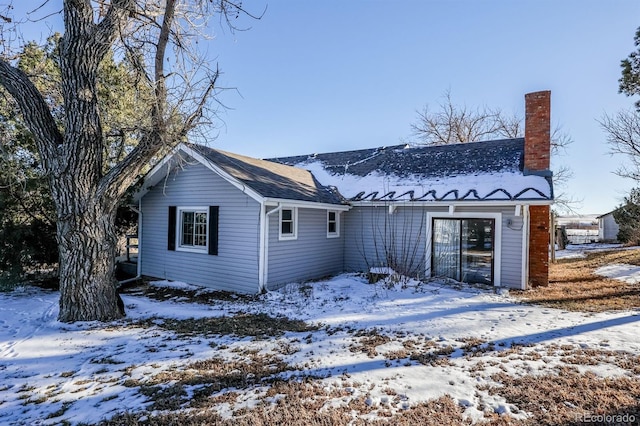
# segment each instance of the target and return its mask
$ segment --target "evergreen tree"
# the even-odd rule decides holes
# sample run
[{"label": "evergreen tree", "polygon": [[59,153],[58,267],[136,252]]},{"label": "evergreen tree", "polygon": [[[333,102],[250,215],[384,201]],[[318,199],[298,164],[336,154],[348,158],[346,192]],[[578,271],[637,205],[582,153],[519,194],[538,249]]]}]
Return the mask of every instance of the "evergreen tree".
[{"label": "evergreen tree", "polygon": [[613,212],[613,216],[616,222],[619,226],[619,230],[617,238],[620,242],[631,245],[640,245],[640,188],[635,188],[630,191],[629,195],[624,198],[624,203],[617,209]]},{"label": "evergreen tree", "polygon": [[[634,43],[637,49],[633,52],[625,59],[621,61],[622,75],[619,81],[619,92],[631,96],[640,94],[640,28],[639,26],[634,37]],[[635,102],[636,109],[640,110],[640,101]]]},{"label": "evergreen tree", "polygon": [[[56,238],[56,214],[47,181],[32,134],[26,127],[12,98],[3,93],[0,100],[0,244],[0,283],[7,285],[18,282],[28,272],[37,268],[56,268],[58,261],[58,252]],[[104,117],[103,131],[109,143],[105,145],[104,158],[107,166],[121,160],[136,144],[136,134],[132,130],[146,119],[143,112],[151,97],[150,91],[136,84],[139,78],[128,60],[116,62],[112,53],[103,60],[98,82],[99,98],[99,107]],[[63,106],[58,53],[60,34],[54,34],[42,48],[33,42],[26,44],[19,56],[17,67],[29,75],[39,90],[45,96],[58,125],[63,126]],[[130,222],[124,221],[120,225],[129,227]]]}]

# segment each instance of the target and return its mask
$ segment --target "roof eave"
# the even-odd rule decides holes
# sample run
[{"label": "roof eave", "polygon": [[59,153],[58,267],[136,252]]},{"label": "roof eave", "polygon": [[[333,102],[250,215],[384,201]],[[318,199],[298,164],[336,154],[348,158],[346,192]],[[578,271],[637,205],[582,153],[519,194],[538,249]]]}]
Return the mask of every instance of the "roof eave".
[{"label": "roof eave", "polygon": [[265,205],[270,206],[284,205],[294,207],[302,207],[307,208],[328,210],[347,211],[351,209],[351,205],[343,204],[337,204],[327,203],[308,201],[289,199],[283,198],[265,198]]},{"label": "roof eave", "polygon": [[406,205],[426,207],[427,206],[437,206],[441,207],[458,206],[466,206],[468,207],[473,206],[494,207],[524,205],[552,205],[555,200],[547,199],[522,199],[520,200],[469,200],[471,201],[457,200],[427,201],[395,200],[396,201],[351,201],[350,204],[355,207],[370,206],[380,207],[392,205]]},{"label": "roof eave", "polygon": [[[193,158],[207,168],[228,182],[259,203],[263,203],[265,199],[262,195],[244,183],[232,176],[221,168],[195,150],[183,143],[178,145],[168,154],[148,173],[143,178],[143,185],[133,196],[134,201],[138,201],[154,186],[161,180],[168,175],[173,168],[169,163],[178,155],[180,151]],[[162,170],[167,166],[167,170]]]}]

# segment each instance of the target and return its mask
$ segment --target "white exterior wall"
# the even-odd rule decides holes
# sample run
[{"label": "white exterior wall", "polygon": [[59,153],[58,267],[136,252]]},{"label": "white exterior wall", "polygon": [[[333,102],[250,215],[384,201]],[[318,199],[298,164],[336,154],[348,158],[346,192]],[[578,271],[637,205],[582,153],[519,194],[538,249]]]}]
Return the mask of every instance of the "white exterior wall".
[{"label": "white exterior wall", "polygon": [[617,236],[619,231],[619,227],[614,218],[612,213],[607,213],[609,214],[604,215],[599,218],[599,241],[604,242],[617,242]]}]

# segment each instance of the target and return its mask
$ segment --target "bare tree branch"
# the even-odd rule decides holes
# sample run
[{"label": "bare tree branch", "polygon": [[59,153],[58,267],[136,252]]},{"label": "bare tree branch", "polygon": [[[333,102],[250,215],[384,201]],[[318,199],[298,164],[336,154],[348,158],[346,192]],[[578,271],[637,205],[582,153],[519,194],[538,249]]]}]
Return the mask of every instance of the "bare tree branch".
[{"label": "bare tree branch", "polygon": [[16,102],[22,113],[25,122],[35,136],[35,140],[44,162],[47,172],[51,171],[56,158],[57,146],[62,143],[63,137],[58,128],[49,106],[42,95],[24,72],[0,58],[0,84],[6,89]]},{"label": "bare tree branch", "polygon": [[[448,89],[443,95],[443,99],[436,111],[430,110],[427,104],[422,111],[417,111],[417,119],[411,126],[413,142],[418,145],[440,145],[473,142],[504,138],[514,138],[523,137],[524,130],[523,119],[515,115],[506,114],[499,109],[494,109],[484,106],[473,109],[465,105],[457,106],[452,99],[451,93]],[[551,135],[551,144],[552,156],[558,156],[573,142],[571,136],[563,132],[560,126],[554,126]],[[564,167],[554,169],[554,187],[559,188],[564,188],[571,175],[570,169]],[[559,204],[565,204],[568,208],[576,202],[561,190],[556,193],[555,202]]]},{"label": "bare tree branch", "polygon": [[609,145],[611,154],[620,155],[626,158],[629,164],[623,164],[614,172],[619,176],[632,179],[636,181],[640,181],[640,112],[636,110],[623,110],[612,116],[605,114],[598,122],[607,135],[607,142]]},{"label": "bare tree branch", "polygon": [[[63,122],[58,129],[51,108],[33,82],[7,59],[0,60],[0,83],[18,104],[28,128],[34,133],[40,156],[47,171],[56,178],[49,179],[52,198],[56,206],[57,238],[60,255],[60,320],[70,322],[78,320],[109,320],[121,317],[123,313],[118,307],[114,276],[115,246],[115,213],[118,203],[129,186],[153,158],[185,139],[188,133],[201,123],[213,120],[219,106],[214,98],[219,93],[216,84],[220,72],[216,65],[211,67],[200,50],[210,17],[219,13],[232,30],[238,29],[237,18],[247,13],[240,1],[228,0],[62,0],[64,30],[56,56],[59,68],[62,104],[57,107]],[[123,141],[132,125],[125,120],[121,128],[102,128],[105,117],[98,78],[108,54],[122,58],[137,69],[136,92],[141,93],[149,106],[130,132],[132,144],[125,147],[108,136],[117,134]],[[19,40],[18,35],[8,42],[3,39],[3,47],[10,48],[11,42]],[[4,58],[11,57],[11,50],[5,50]],[[7,22],[0,17],[0,28]],[[2,16],[12,16],[0,10]]]}]

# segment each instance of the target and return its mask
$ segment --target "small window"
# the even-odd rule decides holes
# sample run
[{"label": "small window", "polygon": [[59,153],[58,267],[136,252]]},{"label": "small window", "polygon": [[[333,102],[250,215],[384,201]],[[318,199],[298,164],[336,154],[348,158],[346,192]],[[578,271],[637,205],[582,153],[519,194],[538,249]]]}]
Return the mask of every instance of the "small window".
[{"label": "small window", "polygon": [[327,237],[332,238],[339,237],[339,216],[338,212],[334,211],[327,211]]},{"label": "small window", "polygon": [[178,227],[179,232],[178,236],[179,240],[178,249],[189,251],[207,251],[208,243],[208,212],[206,208],[185,208],[179,209],[178,220],[179,220]]},{"label": "small window", "polygon": [[279,239],[297,239],[297,209],[293,208],[289,209],[282,209],[280,212],[280,230]]}]

